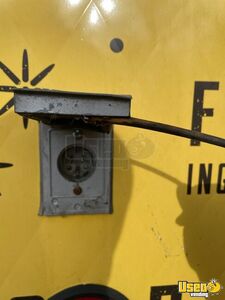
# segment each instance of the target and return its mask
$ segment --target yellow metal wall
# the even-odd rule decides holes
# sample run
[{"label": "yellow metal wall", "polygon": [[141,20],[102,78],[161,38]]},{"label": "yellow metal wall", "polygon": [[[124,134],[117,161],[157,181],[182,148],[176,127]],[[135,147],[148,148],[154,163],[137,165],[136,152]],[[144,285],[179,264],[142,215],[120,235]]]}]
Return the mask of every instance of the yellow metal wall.
[{"label": "yellow metal wall", "polygon": [[[0,117],[0,161],[12,163],[14,167],[0,169],[0,299],[7,300],[17,296],[38,294],[46,298],[65,288],[83,283],[94,283],[106,285],[118,290],[131,300],[150,299],[150,287],[177,284],[178,280],[205,281],[215,278],[225,285],[225,262],[224,257],[225,235],[225,195],[216,193],[218,165],[225,162],[224,149],[201,143],[200,147],[190,146],[189,140],[138,129],[115,127],[115,162],[113,188],[114,214],[110,215],[55,217],[37,217],[40,196],[39,183],[38,124],[30,120],[27,131],[23,128],[22,119],[11,109]],[[115,93],[133,95],[132,114],[137,117],[168,123],[191,129],[194,86],[195,81],[219,81],[219,91],[205,91],[204,107],[214,107],[214,117],[204,118],[202,131],[224,137],[225,92],[224,88],[225,80],[225,2],[220,0],[175,0],[171,1],[157,0],[111,0],[114,4],[109,13],[101,0],[57,0],[1,0],[0,5],[0,59],[21,79],[23,50],[28,49],[30,80],[47,66],[54,63],[55,67],[37,87],[76,91]],[[198,195],[196,190],[200,163],[213,163],[211,193]],[[123,40],[125,48],[119,53],[113,53],[108,44],[115,36]],[[192,195],[187,195],[187,173],[190,162],[194,165]],[[0,69],[0,85],[14,85],[4,72]],[[0,101],[1,107],[11,98],[11,94],[1,92]],[[127,168],[121,167],[121,159],[129,163]],[[95,22],[90,23],[91,14],[95,14]],[[214,299],[225,299],[223,293]],[[31,85],[21,82],[20,87]],[[181,299],[189,299],[188,295]]]}]

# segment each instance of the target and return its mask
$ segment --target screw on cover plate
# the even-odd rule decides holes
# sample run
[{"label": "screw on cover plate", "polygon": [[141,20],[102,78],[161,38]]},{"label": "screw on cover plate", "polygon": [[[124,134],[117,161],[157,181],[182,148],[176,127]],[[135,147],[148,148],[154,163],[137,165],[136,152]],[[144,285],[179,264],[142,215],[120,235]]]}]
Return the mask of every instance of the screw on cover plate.
[{"label": "screw on cover plate", "polygon": [[82,189],[79,185],[78,183],[74,188],[73,191],[75,195],[80,195],[82,193]]},{"label": "screw on cover plate", "polygon": [[75,139],[81,139],[82,137],[82,131],[80,129],[76,129],[73,133],[73,136],[77,138]]}]

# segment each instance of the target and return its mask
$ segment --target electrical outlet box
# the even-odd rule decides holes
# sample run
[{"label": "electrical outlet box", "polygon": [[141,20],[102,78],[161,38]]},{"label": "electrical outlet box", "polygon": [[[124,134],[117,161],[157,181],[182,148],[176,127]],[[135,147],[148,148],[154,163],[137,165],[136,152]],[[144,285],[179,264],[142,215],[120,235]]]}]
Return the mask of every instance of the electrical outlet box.
[{"label": "electrical outlet box", "polygon": [[39,213],[41,215],[55,215],[112,213],[112,199],[111,195],[112,189],[112,129],[109,133],[99,132],[82,128],[70,129],[52,128],[51,126],[40,123],[40,145],[41,167],[41,203]]},{"label": "electrical outlet box", "polygon": [[36,89],[32,90],[25,88],[14,90],[15,111],[24,117],[39,120],[40,138],[41,191],[41,202],[39,211],[39,215],[54,216],[58,215],[81,214],[103,214],[112,212],[112,152],[113,130],[111,125],[102,127],[95,124],[86,124],[85,117],[97,117],[104,121],[104,117],[113,117],[126,118],[130,116],[130,106],[131,96],[83,93],[75,93]]}]

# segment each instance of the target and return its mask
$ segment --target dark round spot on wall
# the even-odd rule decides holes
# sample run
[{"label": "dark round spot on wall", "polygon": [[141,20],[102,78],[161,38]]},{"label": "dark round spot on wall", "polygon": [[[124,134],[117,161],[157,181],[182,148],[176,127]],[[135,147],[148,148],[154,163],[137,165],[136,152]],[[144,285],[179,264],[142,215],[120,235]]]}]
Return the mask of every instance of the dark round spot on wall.
[{"label": "dark round spot on wall", "polygon": [[112,39],[110,43],[110,47],[113,52],[118,53],[122,51],[124,47],[124,44],[122,40],[118,38],[113,38],[115,39]]}]

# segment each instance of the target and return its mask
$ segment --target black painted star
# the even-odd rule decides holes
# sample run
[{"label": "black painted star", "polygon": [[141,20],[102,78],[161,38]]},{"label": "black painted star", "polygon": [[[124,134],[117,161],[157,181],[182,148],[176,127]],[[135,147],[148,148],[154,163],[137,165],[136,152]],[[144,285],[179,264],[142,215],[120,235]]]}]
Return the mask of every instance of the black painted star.
[{"label": "black painted star", "polygon": [[0,168],[6,168],[14,166],[12,165],[14,164],[8,163],[4,163],[0,162]]},{"label": "black painted star", "polygon": [[[29,65],[28,54],[26,49],[25,48],[23,52],[22,65],[22,80],[24,83],[29,82]],[[51,64],[43,70],[30,81],[31,86],[35,86],[39,83],[51,72],[55,65]],[[0,68],[10,79],[15,85],[20,85],[21,81],[18,76],[9,69],[4,63],[0,62]],[[1,109],[0,107],[0,116],[7,112],[14,104],[14,101],[12,97]],[[12,89],[16,87],[17,86],[14,86],[0,85],[0,91],[5,92],[12,92]],[[23,122],[25,130],[26,129],[28,125],[28,119],[23,117]]]}]

